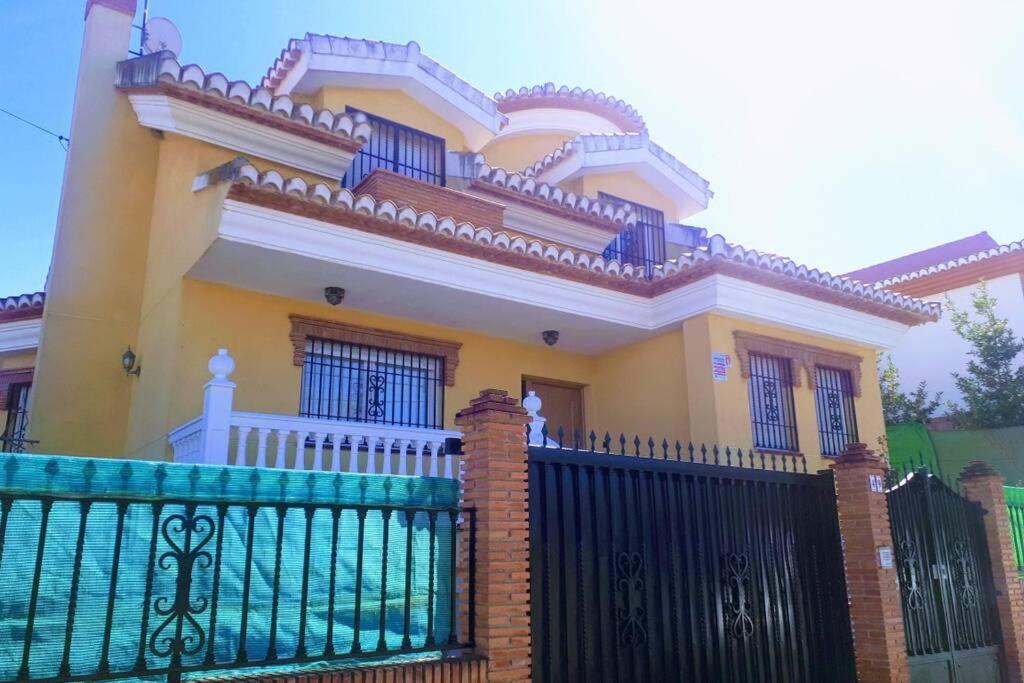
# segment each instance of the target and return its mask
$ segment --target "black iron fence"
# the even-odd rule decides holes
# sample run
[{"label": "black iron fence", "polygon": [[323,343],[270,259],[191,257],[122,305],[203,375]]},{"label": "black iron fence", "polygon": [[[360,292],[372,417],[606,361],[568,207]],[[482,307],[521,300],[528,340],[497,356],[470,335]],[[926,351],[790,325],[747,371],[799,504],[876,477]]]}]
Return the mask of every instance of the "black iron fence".
[{"label": "black iron fence", "polygon": [[[237,501],[198,497],[147,499],[136,496],[21,493],[0,489],[0,581],[4,587],[0,617],[0,680],[79,681],[162,675],[175,682],[188,672],[275,666],[442,650],[468,646],[473,641],[472,624],[459,625],[455,568],[458,543],[468,543],[470,587],[474,574],[475,512],[448,505],[377,503],[378,497],[403,499],[398,486],[357,483],[366,504],[336,502],[354,479],[335,475],[334,485],[311,476],[289,483],[285,472],[279,488],[309,486],[309,501],[259,499]],[[236,467],[255,491],[262,470]],[[193,486],[218,470],[193,468],[187,482]],[[96,466],[85,465],[85,481],[97,484]],[[50,486],[57,486],[66,475],[54,464]],[[472,613],[472,591],[462,595]],[[10,479],[12,468],[10,458],[3,469]],[[219,474],[226,488],[231,474]],[[313,495],[333,488],[334,495]],[[130,477],[133,463],[124,463]]]},{"label": "black iron fence", "polygon": [[346,107],[346,113],[364,113],[371,127],[371,136],[357,154],[341,182],[341,187],[354,188],[375,169],[381,168],[395,172],[401,175],[441,186],[446,185],[446,144],[445,139],[381,117],[366,113],[352,107]]},{"label": "black iron fence", "polygon": [[531,600],[533,639],[533,681],[854,681],[855,672],[832,472],[807,475],[805,460],[799,456],[701,446],[623,435],[567,434],[557,431],[529,449]]},{"label": "black iron fence", "polygon": [[970,681],[978,683],[1001,680],[997,612],[983,518],[985,512],[978,503],[966,499],[959,491],[956,482],[945,482],[940,473],[934,473],[922,463],[918,466],[888,473],[887,496],[897,566],[899,570],[903,619],[912,678],[933,681]]}]

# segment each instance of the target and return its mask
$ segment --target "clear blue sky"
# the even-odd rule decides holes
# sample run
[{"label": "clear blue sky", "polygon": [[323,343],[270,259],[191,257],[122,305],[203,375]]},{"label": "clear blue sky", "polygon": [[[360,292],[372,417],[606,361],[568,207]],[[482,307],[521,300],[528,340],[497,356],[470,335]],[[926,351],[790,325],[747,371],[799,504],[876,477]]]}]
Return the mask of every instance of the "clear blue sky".
[{"label": "clear blue sky", "polygon": [[[311,31],[397,42],[417,41],[425,52],[486,92],[548,81],[603,90],[629,101],[644,115],[654,139],[712,182],[716,195],[709,210],[690,219],[737,242],[790,257],[838,273],[988,228],[1000,243],[1024,238],[1024,40],[1024,4],[1013,0],[861,2],[737,2],[714,0],[664,2],[466,2],[151,0],[151,16],[167,16],[177,23],[184,37],[182,60],[255,83],[290,39]],[[85,0],[0,1],[0,105],[59,133],[68,133]],[[42,288],[48,267],[65,155],[55,140],[0,114],[0,296]]]}]

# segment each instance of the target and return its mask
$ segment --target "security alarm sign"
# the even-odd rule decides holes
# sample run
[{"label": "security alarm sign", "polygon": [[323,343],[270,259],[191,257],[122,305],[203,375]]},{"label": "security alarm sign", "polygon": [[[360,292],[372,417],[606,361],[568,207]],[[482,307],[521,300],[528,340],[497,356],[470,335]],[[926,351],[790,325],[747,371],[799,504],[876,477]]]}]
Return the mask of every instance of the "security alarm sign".
[{"label": "security alarm sign", "polygon": [[728,381],[728,371],[731,366],[731,355],[719,352],[712,352],[712,369],[714,381]]}]

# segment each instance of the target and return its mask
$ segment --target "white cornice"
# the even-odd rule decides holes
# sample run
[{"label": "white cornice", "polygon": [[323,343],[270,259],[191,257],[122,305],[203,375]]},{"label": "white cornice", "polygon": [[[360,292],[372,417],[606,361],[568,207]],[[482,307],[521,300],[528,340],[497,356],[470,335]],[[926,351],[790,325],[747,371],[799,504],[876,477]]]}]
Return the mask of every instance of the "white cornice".
[{"label": "white cornice", "polygon": [[411,243],[227,199],[222,213],[219,236],[229,240],[339,264],[363,270],[388,273],[405,279],[472,291],[480,294],[566,312],[582,313],[596,319],[621,325],[643,328],[650,299],[584,284]]},{"label": "white cornice", "polygon": [[354,156],[352,152],[198,105],[161,94],[129,94],[129,99],[141,125],[159,130],[180,134],[248,155],[255,156],[330,178],[341,178],[347,170]]},{"label": "white cornice", "polygon": [[700,314],[714,312],[877,348],[890,348],[898,341],[908,326],[890,320],[731,277],[715,274],[651,299],[500,264],[240,202],[226,200],[218,232],[221,239],[357,269],[383,273],[400,280],[424,283],[469,292],[477,296],[570,314],[639,333],[658,331]]},{"label": "white cornice", "polygon": [[578,247],[586,250],[600,253],[605,249],[615,236],[612,232],[580,222],[558,216],[531,207],[509,202],[504,210],[504,227],[572,247]]},{"label": "white cornice", "polygon": [[38,347],[42,326],[42,320],[38,318],[0,323],[0,353],[9,353],[33,350]]}]

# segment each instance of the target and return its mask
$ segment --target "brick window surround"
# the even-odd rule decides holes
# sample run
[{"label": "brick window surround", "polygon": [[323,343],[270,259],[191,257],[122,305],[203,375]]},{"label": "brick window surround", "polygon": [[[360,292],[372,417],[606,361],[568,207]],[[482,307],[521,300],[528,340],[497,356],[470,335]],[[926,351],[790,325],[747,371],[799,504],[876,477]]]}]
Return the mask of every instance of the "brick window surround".
[{"label": "brick window surround", "polygon": [[733,335],[742,378],[750,379],[751,370],[750,353],[788,358],[793,363],[792,384],[795,388],[801,386],[801,374],[798,369],[802,366],[807,375],[809,388],[816,389],[817,367],[822,366],[849,371],[851,378],[854,396],[861,397],[862,357],[857,355],[806,344],[784,340],[758,334],[734,330]]},{"label": "brick window surround", "polygon": [[455,371],[458,365],[461,342],[419,336],[398,332],[354,325],[293,314],[289,316],[291,323],[290,339],[293,345],[293,364],[301,368],[305,362],[307,338],[311,337],[411,353],[443,357],[444,361],[444,377],[446,386],[453,386],[455,381]]}]

